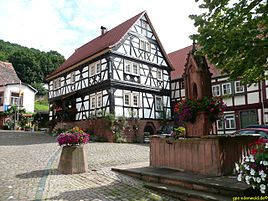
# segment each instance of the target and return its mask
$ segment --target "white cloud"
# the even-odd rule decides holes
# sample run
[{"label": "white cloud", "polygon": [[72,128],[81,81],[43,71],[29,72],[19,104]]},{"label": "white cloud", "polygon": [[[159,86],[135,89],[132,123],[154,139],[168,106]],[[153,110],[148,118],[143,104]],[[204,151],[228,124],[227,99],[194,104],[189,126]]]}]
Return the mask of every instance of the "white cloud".
[{"label": "white cloud", "polygon": [[77,0],[75,1],[61,0],[56,1],[52,0],[41,1],[17,0],[8,1],[0,0],[0,22],[1,26],[0,39],[30,47],[36,48],[44,51],[55,50],[67,57],[77,48],[96,37],[100,34],[100,26],[105,26],[110,29],[144,10],[146,10],[161,41],[167,53],[188,46],[191,42],[188,35],[195,33],[195,29],[192,22],[187,16],[198,12],[198,8],[194,0],[189,1],[164,0],[166,1],[144,0],[127,1],[125,0]]}]

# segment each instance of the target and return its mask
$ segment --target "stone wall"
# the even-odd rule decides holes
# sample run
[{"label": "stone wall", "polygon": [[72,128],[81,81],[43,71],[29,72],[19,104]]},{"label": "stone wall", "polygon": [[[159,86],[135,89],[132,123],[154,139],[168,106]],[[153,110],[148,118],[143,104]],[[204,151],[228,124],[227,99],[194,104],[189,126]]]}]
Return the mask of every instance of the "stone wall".
[{"label": "stone wall", "polygon": [[[93,119],[91,120],[85,120],[69,122],[58,122],[56,126],[55,126],[53,130],[60,128],[68,129],[77,126],[81,128],[87,128],[93,131],[95,135],[95,136],[99,136],[105,139],[110,142],[114,142],[113,135],[113,134],[109,127],[108,123],[105,120],[101,119]],[[161,122],[156,120],[139,120],[135,122],[134,120],[128,120],[128,122],[125,130],[123,136],[127,143],[128,142],[143,142],[144,134],[144,128],[147,126],[151,126],[153,131],[152,135],[156,134],[156,132],[159,128],[161,124]],[[137,130],[133,129],[133,125],[135,125],[134,128],[137,126]]]},{"label": "stone wall", "polygon": [[150,166],[155,167],[167,168],[179,170],[189,172],[212,176],[231,175],[235,167],[235,162],[241,161],[243,155],[249,152],[247,145],[252,142],[256,141],[258,137],[252,136],[237,136],[233,137],[229,136],[206,136],[203,138],[189,138],[181,139],[172,143],[173,144],[168,144],[165,139],[158,136],[153,136],[150,140]]}]

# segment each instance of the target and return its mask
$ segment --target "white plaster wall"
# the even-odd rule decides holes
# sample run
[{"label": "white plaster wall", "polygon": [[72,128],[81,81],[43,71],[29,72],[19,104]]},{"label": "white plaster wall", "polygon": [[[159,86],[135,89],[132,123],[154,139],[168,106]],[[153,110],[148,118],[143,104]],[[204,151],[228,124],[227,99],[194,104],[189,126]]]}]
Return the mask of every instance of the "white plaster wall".
[{"label": "white plaster wall", "polygon": [[224,98],[223,101],[227,106],[232,106],[232,99],[230,98]]},{"label": "white plaster wall", "polygon": [[258,89],[258,84],[252,84],[251,86],[247,87],[247,91],[259,90]]},{"label": "white plaster wall", "polygon": [[28,112],[34,112],[34,106],[35,96],[35,92],[29,87],[24,85],[20,85],[18,84],[16,85],[9,85],[5,86],[4,95],[4,104],[10,105],[11,99],[11,93],[19,93],[20,89],[23,91],[23,106],[27,113]]},{"label": "white plaster wall", "polygon": [[259,93],[257,92],[253,92],[255,93],[249,93],[247,94],[248,98],[248,104],[257,103],[259,103],[260,102],[259,97]]},{"label": "white plaster wall", "polygon": [[236,96],[234,99],[235,106],[236,105],[244,105],[246,103],[245,100],[245,96]]}]

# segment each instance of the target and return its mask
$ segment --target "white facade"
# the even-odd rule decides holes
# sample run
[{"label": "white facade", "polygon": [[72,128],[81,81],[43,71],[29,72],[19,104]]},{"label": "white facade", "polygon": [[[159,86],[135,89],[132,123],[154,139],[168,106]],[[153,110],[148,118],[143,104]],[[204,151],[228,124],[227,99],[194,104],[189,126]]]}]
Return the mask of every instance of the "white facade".
[{"label": "white facade", "polygon": [[35,95],[37,92],[38,91],[29,85],[23,84],[18,84],[20,83],[16,84],[8,84],[0,86],[0,111],[4,111],[4,107],[10,106],[15,104],[18,105],[20,106],[18,107],[23,107],[26,111],[27,112],[34,112],[34,109]]}]

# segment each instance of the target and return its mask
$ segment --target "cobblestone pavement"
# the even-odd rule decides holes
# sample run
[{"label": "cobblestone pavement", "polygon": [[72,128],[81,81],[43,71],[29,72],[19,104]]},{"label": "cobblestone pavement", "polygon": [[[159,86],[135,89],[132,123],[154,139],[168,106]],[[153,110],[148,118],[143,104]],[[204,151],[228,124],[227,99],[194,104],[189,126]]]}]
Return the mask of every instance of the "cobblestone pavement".
[{"label": "cobblestone pavement", "polygon": [[55,141],[55,138],[51,137],[46,134],[39,133],[11,132],[0,132],[0,201],[13,200],[27,201],[30,200],[49,200],[72,201],[86,201],[135,200],[139,201],[156,200],[176,200],[144,188],[142,181],[117,173],[111,171],[111,167],[115,167],[121,165],[132,167],[148,165],[149,157],[149,146],[142,144],[127,144],[105,143],[87,143],[89,169],[89,173],[69,175],[58,174],[57,167],[61,150]]}]

